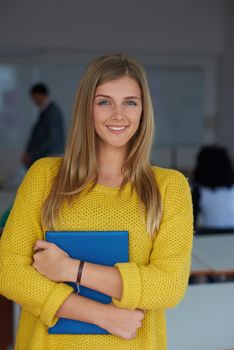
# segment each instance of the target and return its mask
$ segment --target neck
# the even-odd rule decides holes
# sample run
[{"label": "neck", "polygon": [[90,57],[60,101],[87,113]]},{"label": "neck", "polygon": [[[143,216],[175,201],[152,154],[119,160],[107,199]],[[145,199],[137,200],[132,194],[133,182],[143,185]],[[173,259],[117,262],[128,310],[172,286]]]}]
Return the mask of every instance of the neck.
[{"label": "neck", "polygon": [[103,145],[100,143],[98,147],[98,155],[99,177],[110,178],[118,178],[122,177],[121,169],[123,165],[126,155],[126,148],[120,148]]},{"label": "neck", "polygon": [[49,97],[46,97],[43,101],[40,106],[41,111],[42,110],[46,109],[48,105],[49,105],[51,101]]}]

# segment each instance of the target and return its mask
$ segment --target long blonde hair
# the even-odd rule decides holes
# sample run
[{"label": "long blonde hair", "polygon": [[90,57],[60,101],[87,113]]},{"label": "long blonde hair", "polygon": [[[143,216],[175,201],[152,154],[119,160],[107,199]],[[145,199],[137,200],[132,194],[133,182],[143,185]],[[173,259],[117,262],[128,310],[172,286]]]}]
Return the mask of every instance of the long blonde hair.
[{"label": "long blonde hair", "polygon": [[92,112],[95,93],[96,88],[106,82],[125,76],[132,78],[139,84],[142,96],[142,114],[140,124],[138,130],[129,142],[127,156],[122,168],[123,180],[120,190],[121,192],[125,185],[128,181],[136,191],[139,201],[140,206],[144,205],[146,216],[146,227],[151,238],[158,230],[160,224],[162,213],[161,197],[154,174],[150,165],[150,152],[152,143],[154,128],[154,120],[152,104],[146,75],[143,67],[133,59],[123,55],[118,54],[98,57],[91,62],[82,78],[78,89],[74,107],[73,118],[67,143],[64,156],[62,160],[57,174],[54,179],[51,190],[43,206],[42,215],[42,225],[48,229],[53,229],[62,204],[65,200],[70,201],[78,196],[81,191],[85,188],[90,181],[93,181],[93,188],[97,182],[98,174],[97,153],[97,138],[95,131]]}]

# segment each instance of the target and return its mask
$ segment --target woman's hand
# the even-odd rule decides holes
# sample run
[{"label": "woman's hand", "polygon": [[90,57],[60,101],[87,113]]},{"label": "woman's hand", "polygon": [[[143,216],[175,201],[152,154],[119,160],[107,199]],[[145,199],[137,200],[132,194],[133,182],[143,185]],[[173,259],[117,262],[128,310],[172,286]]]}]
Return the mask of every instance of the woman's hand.
[{"label": "woman's hand", "polygon": [[109,305],[105,305],[105,311],[101,314],[101,318],[98,323],[99,326],[105,329],[110,333],[114,335],[118,336],[124,339],[129,340],[135,338],[137,335],[137,329],[142,327],[142,321],[144,317],[144,311],[139,309],[133,310],[123,309],[119,308],[112,304],[107,304]]},{"label": "woman's hand", "polygon": [[[56,282],[60,282],[69,281],[71,277],[72,273],[71,269],[71,265],[74,266],[74,260],[69,257],[69,255],[53,243],[51,243],[41,240],[37,240],[34,249],[36,252],[33,256],[33,266],[36,270],[49,279]],[[79,262],[77,259],[77,265]],[[73,261],[73,264],[70,263]]]}]

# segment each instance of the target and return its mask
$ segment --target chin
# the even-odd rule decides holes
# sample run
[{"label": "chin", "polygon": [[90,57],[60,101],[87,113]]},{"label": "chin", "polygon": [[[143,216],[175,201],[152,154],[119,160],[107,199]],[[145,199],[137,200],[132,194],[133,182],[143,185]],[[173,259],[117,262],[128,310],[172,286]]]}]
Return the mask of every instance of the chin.
[{"label": "chin", "polygon": [[102,140],[102,144],[105,146],[115,148],[125,148],[127,145],[129,141],[121,141],[123,142],[119,141],[113,142],[113,140]]},{"label": "chin", "polygon": [[125,148],[127,146],[128,142],[124,142],[126,143],[111,143],[107,144],[111,147],[118,148]]}]

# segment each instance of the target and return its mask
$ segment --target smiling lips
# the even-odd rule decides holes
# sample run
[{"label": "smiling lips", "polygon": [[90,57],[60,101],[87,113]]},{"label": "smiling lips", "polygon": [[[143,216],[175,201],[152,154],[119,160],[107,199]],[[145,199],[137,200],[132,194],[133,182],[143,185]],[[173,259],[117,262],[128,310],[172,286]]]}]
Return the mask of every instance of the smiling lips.
[{"label": "smiling lips", "polygon": [[106,126],[111,133],[116,135],[123,134],[126,130],[129,127],[127,126],[112,126],[108,125]]}]

